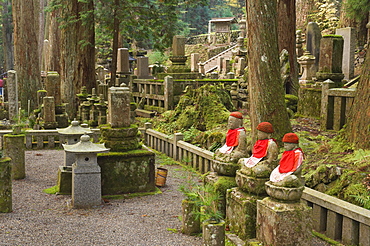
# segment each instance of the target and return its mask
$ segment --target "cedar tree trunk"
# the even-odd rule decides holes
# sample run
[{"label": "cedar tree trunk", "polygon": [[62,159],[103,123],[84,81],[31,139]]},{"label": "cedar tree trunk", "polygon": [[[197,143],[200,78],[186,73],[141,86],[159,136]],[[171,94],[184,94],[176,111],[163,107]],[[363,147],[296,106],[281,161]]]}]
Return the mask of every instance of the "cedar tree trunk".
[{"label": "cedar tree trunk", "polygon": [[249,78],[250,114],[252,129],[252,140],[256,140],[256,127],[261,122],[267,121],[271,123],[275,130],[274,137],[280,141],[284,134],[292,130],[285,104],[285,94],[280,75],[279,58],[277,32],[277,2],[268,0],[247,0],[248,43],[249,59]]}]

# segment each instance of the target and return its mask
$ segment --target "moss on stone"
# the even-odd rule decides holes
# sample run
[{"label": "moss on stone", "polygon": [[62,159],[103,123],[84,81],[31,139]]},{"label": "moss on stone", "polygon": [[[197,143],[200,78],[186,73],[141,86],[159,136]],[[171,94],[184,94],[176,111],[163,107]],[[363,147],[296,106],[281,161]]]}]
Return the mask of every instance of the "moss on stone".
[{"label": "moss on stone", "polygon": [[222,194],[226,194],[226,192],[227,190],[237,186],[235,179],[235,177],[221,176],[220,175],[217,181],[214,185],[215,189],[221,193]]}]

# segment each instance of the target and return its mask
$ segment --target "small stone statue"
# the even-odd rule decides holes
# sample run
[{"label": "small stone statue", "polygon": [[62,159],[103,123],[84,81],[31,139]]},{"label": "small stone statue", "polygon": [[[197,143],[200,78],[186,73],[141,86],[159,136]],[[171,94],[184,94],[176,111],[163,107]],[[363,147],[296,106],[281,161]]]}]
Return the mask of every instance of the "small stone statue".
[{"label": "small stone statue", "polygon": [[303,156],[303,150],[298,146],[299,140],[298,136],[294,133],[288,133],[284,135],[283,140],[285,150],[280,161],[278,166],[273,170],[270,176],[270,180],[274,186],[292,187],[296,187],[303,186],[303,182],[301,176]]},{"label": "small stone statue", "polygon": [[215,159],[224,162],[233,162],[237,163],[240,158],[247,156],[246,138],[246,134],[245,129],[243,126],[243,118],[242,113],[238,112],[232,112],[228,119],[228,127],[229,129],[226,136],[226,143],[220,148],[215,152]]},{"label": "small stone statue", "polygon": [[261,122],[257,127],[257,137],[258,139],[254,146],[252,150],[252,156],[248,158],[244,158],[240,159],[238,163],[242,166],[240,172],[248,176],[252,176],[260,178],[268,178],[272,170],[276,167],[277,163],[278,151],[278,147],[275,141],[271,136],[274,131],[271,123],[267,122]]}]

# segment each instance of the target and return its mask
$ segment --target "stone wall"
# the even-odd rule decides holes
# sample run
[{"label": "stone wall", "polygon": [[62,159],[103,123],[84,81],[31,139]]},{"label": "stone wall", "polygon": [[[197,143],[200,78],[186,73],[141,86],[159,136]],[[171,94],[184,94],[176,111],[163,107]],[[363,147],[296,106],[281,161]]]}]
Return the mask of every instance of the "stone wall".
[{"label": "stone wall", "polygon": [[299,97],[297,113],[302,116],[307,117],[319,118],[320,117],[321,107],[321,89],[309,88],[300,88],[299,93]]}]

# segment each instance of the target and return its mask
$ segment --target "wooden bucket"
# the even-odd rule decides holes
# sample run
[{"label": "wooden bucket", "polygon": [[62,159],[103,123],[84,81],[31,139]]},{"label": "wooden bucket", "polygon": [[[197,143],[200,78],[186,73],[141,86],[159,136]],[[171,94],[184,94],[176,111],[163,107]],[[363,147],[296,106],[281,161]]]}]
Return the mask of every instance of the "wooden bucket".
[{"label": "wooden bucket", "polygon": [[156,177],[155,176],[156,182],[156,186],[157,186],[161,187],[165,185],[167,176],[168,170],[164,168],[159,168],[161,167],[157,168]]}]

